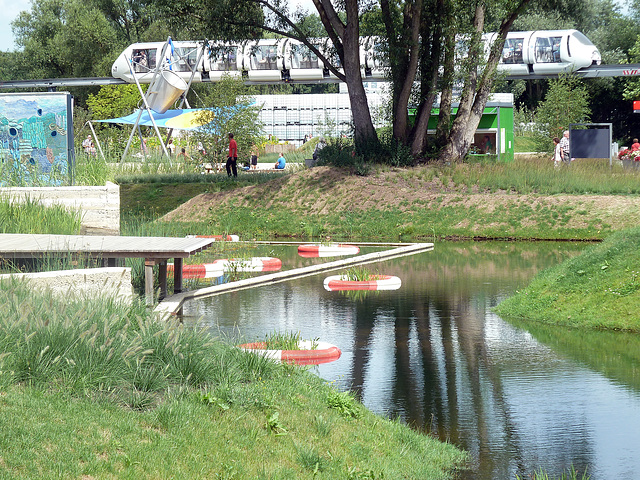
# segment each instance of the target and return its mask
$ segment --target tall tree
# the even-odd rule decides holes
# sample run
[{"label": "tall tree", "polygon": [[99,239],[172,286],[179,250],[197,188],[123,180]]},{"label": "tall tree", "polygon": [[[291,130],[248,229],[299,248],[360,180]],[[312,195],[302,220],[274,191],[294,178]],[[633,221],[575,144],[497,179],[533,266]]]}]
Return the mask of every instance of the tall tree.
[{"label": "tall tree", "polygon": [[235,41],[262,37],[266,33],[292,38],[301,41],[319,58],[338,79],[346,83],[350,99],[354,125],[356,146],[365,145],[372,141],[377,143],[377,136],[368,106],[364,87],[361,76],[360,51],[360,16],[367,9],[357,0],[345,0],[340,4],[343,8],[337,11],[331,0],[313,0],[326,36],[330,37],[332,44],[332,49],[325,49],[314,40],[318,35],[313,22],[305,22],[308,12],[301,10],[291,11],[285,1],[279,0],[193,0],[185,1],[159,0],[154,4],[162,10],[175,28],[187,24],[195,36]]},{"label": "tall tree", "polygon": [[114,49],[118,47],[117,35],[101,11],[89,6],[81,0],[33,0],[31,12],[23,11],[12,24],[17,46],[22,49],[22,58],[26,59],[24,73],[30,78],[47,78],[93,76],[102,76],[108,74]]}]

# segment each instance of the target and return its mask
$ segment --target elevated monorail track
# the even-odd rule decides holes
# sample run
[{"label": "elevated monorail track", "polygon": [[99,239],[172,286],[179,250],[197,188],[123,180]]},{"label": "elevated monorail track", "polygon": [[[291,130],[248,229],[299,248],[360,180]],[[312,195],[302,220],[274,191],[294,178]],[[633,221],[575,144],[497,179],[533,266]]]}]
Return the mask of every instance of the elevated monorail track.
[{"label": "elevated monorail track", "polygon": [[[45,88],[54,91],[58,88],[89,87],[94,86],[128,84],[125,80],[111,77],[86,77],[82,78],[68,78],[8,81],[0,82],[0,89],[16,89]],[[640,64],[623,64],[619,65],[595,65],[575,71],[574,74],[583,78],[636,77],[640,77]],[[505,77],[510,80],[522,79],[527,80],[557,78],[559,74],[530,74],[526,75],[516,74],[510,74]],[[335,82],[337,80],[317,79],[309,79],[290,82],[296,84],[302,84]],[[261,82],[245,80],[246,84],[281,84],[286,82],[270,80]]]}]

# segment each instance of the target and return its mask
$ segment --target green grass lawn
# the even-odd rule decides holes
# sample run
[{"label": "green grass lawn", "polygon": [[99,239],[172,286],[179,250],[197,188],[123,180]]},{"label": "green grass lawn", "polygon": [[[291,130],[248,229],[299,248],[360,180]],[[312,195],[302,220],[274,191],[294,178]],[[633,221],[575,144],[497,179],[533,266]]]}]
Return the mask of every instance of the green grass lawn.
[{"label": "green grass lawn", "polygon": [[610,236],[601,244],[594,245],[580,255],[544,272],[535,278],[528,287],[500,304],[496,310],[501,316],[525,321],[589,329],[640,332],[640,266],[640,227],[617,232]]},{"label": "green grass lawn", "polygon": [[4,479],[78,478],[185,479],[310,479],[314,478],[357,479],[453,478],[456,469],[465,467],[467,455],[451,445],[369,412],[349,393],[339,391],[302,367],[284,365],[239,349],[207,333],[169,319],[158,319],[141,304],[125,305],[106,299],[61,299],[33,290],[24,281],[2,280],[0,290],[0,360],[0,477]]}]

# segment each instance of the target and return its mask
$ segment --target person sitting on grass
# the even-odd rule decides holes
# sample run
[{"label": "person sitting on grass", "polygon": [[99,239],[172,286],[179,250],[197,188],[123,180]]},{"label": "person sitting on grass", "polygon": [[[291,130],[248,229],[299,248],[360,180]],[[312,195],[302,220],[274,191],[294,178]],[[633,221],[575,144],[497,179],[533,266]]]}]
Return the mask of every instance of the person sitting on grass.
[{"label": "person sitting on grass", "polygon": [[277,169],[284,169],[286,165],[286,161],[282,153],[281,153],[275,164],[274,168]]}]

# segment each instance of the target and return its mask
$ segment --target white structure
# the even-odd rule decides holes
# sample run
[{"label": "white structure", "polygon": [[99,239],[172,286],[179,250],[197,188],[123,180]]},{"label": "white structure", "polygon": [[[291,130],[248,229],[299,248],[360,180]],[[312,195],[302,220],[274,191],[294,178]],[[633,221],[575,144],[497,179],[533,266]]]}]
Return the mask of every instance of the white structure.
[{"label": "white structure", "polygon": [[[259,95],[254,97],[256,104],[262,106],[259,119],[264,126],[264,134],[276,137],[281,141],[287,141],[296,145],[301,145],[306,137],[329,136],[334,137],[350,134],[352,129],[352,117],[348,93],[342,93],[326,94],[295,94],[273,95]],[[385,126],[384,116],[380,113],[385,106],[386,96],[382,88],[367,89],[367,96],[375,127]]]}]

